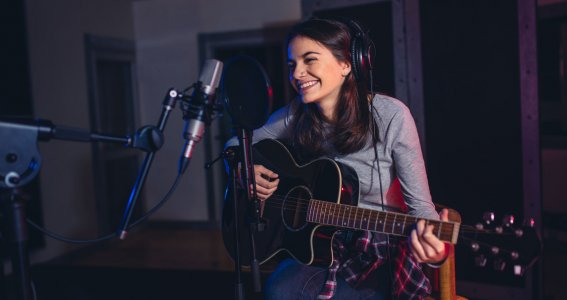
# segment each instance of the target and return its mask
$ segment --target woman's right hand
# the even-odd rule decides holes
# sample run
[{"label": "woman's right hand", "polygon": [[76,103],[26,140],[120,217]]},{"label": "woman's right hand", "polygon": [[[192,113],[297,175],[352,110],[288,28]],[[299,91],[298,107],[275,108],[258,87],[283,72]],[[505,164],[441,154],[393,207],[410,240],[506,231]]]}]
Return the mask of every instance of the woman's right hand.
[{"label": "woman's right hand", "polygon": [[279,181],[277,174],[261,165],[254,165],[255,180],[256,184],[256,188],[257,196],[259,200],[263,201],[270,197],[277,189]]}]

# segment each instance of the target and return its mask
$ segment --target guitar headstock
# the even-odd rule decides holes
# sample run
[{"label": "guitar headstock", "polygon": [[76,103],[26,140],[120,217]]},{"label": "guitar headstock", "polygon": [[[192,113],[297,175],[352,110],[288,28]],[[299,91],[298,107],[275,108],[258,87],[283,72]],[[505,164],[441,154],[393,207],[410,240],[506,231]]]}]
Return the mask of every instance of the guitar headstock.
[{"label": "guitar headstock", "polygon": [[527,269],[533,265],[541,253],[541,241],[539,236],[534,227],[534,223],[533,219],[528,220],[522,227],[515,226],[515,218],[511,215],[505,215],[502,219],[501,223],[495,221],[495,213],[488,212],[483,214],[483,221],[478,223],[474,226],[463,226],[461,232],[460,245],[469,248],[475,258],[475,266],[483,268],[492,268],[497,271],[502,272],[510,272],[518,276],[522,276]]}]

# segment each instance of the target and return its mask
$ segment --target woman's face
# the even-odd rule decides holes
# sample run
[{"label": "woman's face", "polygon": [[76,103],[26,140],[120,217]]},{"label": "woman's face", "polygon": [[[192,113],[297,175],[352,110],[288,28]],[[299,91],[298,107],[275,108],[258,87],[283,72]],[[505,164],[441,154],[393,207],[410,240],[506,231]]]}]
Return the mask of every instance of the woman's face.
[{"label": "woman's face", "polygon": [[340,90],[346,76],[350,73],[351,67],[347,62],[338,61],[331,51],[321,44],[309,38],[301,36],[297,36],[291,40],[288,46],[288,54],[289,78],[292,85],[302,98],[303,103],[316,103],[324,110],[329,109],[333,110],[337,102]]}]

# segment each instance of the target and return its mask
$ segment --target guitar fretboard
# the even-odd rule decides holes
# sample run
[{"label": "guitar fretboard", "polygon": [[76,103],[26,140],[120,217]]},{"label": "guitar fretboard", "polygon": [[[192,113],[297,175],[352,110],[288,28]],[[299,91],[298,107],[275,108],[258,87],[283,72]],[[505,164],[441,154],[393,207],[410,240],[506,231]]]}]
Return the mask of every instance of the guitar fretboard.
[{"label": "guitar fretboard", "polygon": [[[379,211],[370,209],[361,208],[353,206],[318,200],[311,200],[309,205],[307,219],[310,222],[339,227],[364,230],[406,237],[409,236],[414,224],[422,218],[415,217],[405,214]],[[433,232],[440,240],[456,244],[460,225],[459,223],[425,219],[427,225],[434,225]]]}]

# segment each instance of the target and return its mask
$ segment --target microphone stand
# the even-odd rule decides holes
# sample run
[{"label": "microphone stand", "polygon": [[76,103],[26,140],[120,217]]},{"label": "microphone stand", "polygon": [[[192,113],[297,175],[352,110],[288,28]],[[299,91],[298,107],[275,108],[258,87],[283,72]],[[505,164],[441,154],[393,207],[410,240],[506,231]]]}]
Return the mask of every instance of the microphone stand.
[{"label": "microphone stand", "polygon": [[[240,214],[239,207],[239,199],[237,191],[238,189],[238,165],[240,154],[240,148],[236,147],[229,147],[222,152],[217,159],[207,165],[207,169],[217,160],[221,158],[225,159],[229,167],[230,185],[233,195],[232,199],[234,207],[233,213],[234,223],[234,249],[235,271],[235,299],[240,300],[245,300],[244,287],[241,276],[242,268],[240,258],[240,249],[239,236],[240,232],[239,225],[239,218]],[[230,199],[226,200],[230,202]]]},{"label": "microphone stand", "polygon": [[[250,245],[250,262],[254,291],[259,293],[261,290],[261,281],[259,265],[256,255],[256,250],[254,237],[257,232],[265,231],[266,222],[260,218],[260,202],[257,197],[256,186],[253,165],[253,160],[251,148],[253,131],[241,128],[238,133],[238,138],[239,138],[242,167],[244,170],[244,182],[246,186],[245,189],[247,192],[247,203],[249,208],[246,213],[249,224]],[[235,237],[239,237],[238,233],[236,233]]]},{"label": "microphone stand", "polygon": [[[9,249],[12,265],[16,299],[29,300],[33,299],[31,283],[29,255],[27,250],[28,236],[27,225],[25,221],[25,202],[21,190],[15,188],[11,189],[2,189],[0,196],[2,210],[2,214],[5,219],[6,223],[3,224],[2,245]],[[4,296],[7,296],[7,291],[3,289]],[[4,282],[1,283],[4,287]],[[0,272],[3,272],[3,268]]]},{"label": "microphone stand", "polygon": [[[0,202],[2,218],[0,240],[3,249],[9,249],[8,253],[11,258],[16,299],[31,300],[33,295],[30,272],[29,252],[27,246],[29,237],[26,219],[25,204],[27,200],[20,188],[24,186],[34,179],[40,171],[41,159],[37,145],[37,140],[46,141],[53,139],[80,141],[100,141],[120,143],[131,145],[131,139],[127,137],[119,137],[89,132],[82,130],[55,126],[48,120],[28,120],[12,118],[0,118],[0,139],[4,143],[2,150],[5,160],[0,165]],[[5,284],[3,264],[0,264],[1,270],[0,296],[7,299],[8,293]]]},{"label": "microphone stand", "polygon": [[[20,188],[24,186],[34,179],[39,172],[41,160],[36,141],[47,141],[55,139],[84,142],[102,142],[119,143],[129,147],[141,149],[145,151],[154,151],[163,144],[162,133],[151,126],[146,126],[139,129],[133,138],[116,136],[90,132],[82,129],[63,127],[57,127],[47,120],[28,120],[12,118],[0,118],[0,140],[4,141],[3,152],[5,162],[0,163],[0,205],[2,216],[0,240],[1,249],[9,249],[12,265],[16,298],[22,300],[32,300],[34,295],[31,283],[29,253],[27,245],[29,240],[26,218],[25,206],[26,198]],[[8,292],[5,286],[3,263],[0,263],[0,298],[7,298]],[[170,92],[171,97],[165,99],[173,107],[177,91]],[[161,130],[165,124],[166,116],[160,120]]]},{"label": "microphone stand", "polygon": [[[24,186],[36,177],[39,172],[41,160],[37,146],[37,141],[47,141],[55,139],[85,142],[101,142],[120,143],[127,147],[136,148],[148,152],[130,197],[126,211],[120,227],[120,238],[124,240],[133,208],[138,198],[156,152],[163,144],[163,131],[170,113],[175,106],[177,99],[183,96],[174,89],[169,89],[163,103],[163,109],[157,126],[145,126],[137,130],[133,138],[95,133],[80,129],[54,126],[52,122],[45,120],[29,120],[0,118],[0,139],[9,143],[2,148],[7,149],[5,163],[0,164],[0,203],[3,220],[8,222],[2,222],[2,231],[0,235],[0,243],[3,250],[5,245],[9,246],[17,298],[21,300],[32,300],[33,294],[30,272],[29,252],[27,247],[28,237],[25,209],[25,198],[19,188]],[[3,268],[3,263],[0,263],[0,293],[1,298],[7,298]]]},{"label": "microphone stand", "polygon": [[157,129],[151,126],[145,127],[145,130],[142,130],[145,138],[140,141],[146,141],[149,136],[151,142],[142,144],[148,146],[148,151],[143,162],[142,166],[130,195],[125,211],[118,230],[121,240],[126,239],[128,226],[132,215],[133,209],[139,198],[143,186],[147,178],[148,173],[155,156],[155,152],[161,148],[163,142],[156,142],[153,138],[157,136],[162,137],[162,133],[169,117],[170,113],[175,107],[177,100],[184,96],[171,87],[168,91],[163,102],[163,108],[158,122]]}]

